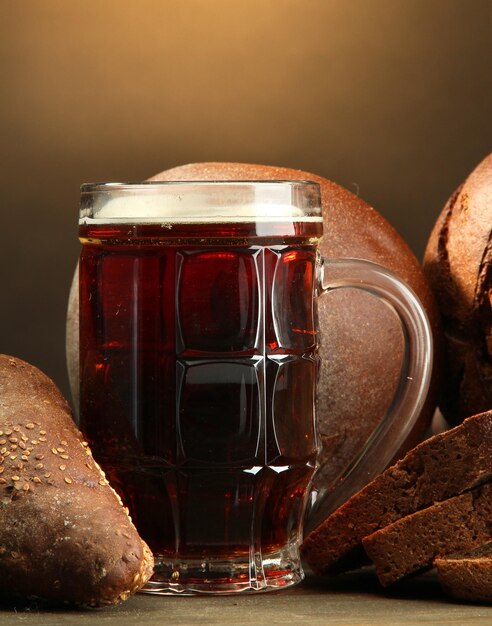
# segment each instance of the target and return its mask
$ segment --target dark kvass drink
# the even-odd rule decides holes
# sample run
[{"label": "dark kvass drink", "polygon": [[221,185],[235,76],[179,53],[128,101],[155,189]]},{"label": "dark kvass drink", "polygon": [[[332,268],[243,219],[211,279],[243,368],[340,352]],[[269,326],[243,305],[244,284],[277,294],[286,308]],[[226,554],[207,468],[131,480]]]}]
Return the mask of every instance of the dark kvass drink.
[{"label": "dark kvass drink", "polygon": [[318,366],[315,299],[316,247],[322,231],[321,218],[275,208],[276,215],[241,216],[241,207],[209,219],[189,214],[133,217],[106,202],[107,211],[81,221],[79,235],[83,245],[80,263],[80,424],[96,458],[129,509],[131,517],[156,556],[156,573],[150,591],[203,590],[207,582],[219,590],[283,586],[296,582],[300,575],[297,552],[307,492],[316,464],[318,448],[314,418],[315,390]]}]

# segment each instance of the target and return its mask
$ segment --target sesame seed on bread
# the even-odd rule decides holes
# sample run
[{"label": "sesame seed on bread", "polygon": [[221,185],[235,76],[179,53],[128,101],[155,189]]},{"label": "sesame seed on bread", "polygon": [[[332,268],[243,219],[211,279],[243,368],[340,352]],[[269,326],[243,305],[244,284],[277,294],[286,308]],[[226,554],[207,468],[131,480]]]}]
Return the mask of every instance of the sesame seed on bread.
[{"label": "sesame seed on bread", "polygon": [[152,573],[153,557],[148,547],[140,538],[119,498],[108,483],[104,474],[93,458],[87,444],[73,422],[69,406],[52,381],[36,368],[17,358],[0,355],[0,592],[38,598],[49,601],[91,606],[109,605],[123,600],[143,586]]}]

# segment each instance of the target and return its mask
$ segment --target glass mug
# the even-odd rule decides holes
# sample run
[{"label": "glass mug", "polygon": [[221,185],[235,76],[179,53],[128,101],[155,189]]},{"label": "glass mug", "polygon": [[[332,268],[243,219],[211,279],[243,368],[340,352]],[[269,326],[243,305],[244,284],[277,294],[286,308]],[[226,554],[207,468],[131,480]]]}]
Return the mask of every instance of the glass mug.
[{"label": "glass mug", "polygon": [[350,286],[372,291],[395,309],[401,319],[407,345],[407,356],[399,391],[387,418],[343,476],[344,498],[366,482],[368,465],[386,465],[416,420],[428,387],[432,349],[430,332],[424,311],[411,291],[387,270],[365,260],[321,260],[317,249],[323,230],[319,185],[308,181],[271,181],[249,182],[215,182],[90,183],[82,186],[79,231],[82,248],[80,260],[80,424],[96,458],[123,499],[142,537],[148,542],[155,556],[155,574],[143,591],[165,594],[217,593],[282,589],[304,578],[299,556],[303,518],[319,449],[315,420],[316,388],[319,363],[316,297],[331,289]]}]

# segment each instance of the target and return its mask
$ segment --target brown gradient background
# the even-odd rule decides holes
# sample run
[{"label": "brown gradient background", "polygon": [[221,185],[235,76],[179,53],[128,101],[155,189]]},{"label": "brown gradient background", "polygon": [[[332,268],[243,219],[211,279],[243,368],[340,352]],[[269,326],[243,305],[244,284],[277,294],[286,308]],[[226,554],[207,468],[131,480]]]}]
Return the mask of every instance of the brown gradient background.
[{"label": "brown gradient background", "polygon": [[67,295],[79,248],[77,237],[78,188],[81,182],[99,180],[140,180],[169,167],[193,161],[216,160],[259,162],[300,168],[326,176],[360,194],[396,226],[420,258],[433,223],[449,193],[492,147],[492,64],[491,1],[481,0],[0,0],[0,80],[1,183],[0,274],[3,295],[0,310],[0,350],[29,360],[46,371],[68,393],[64,351],[64,326]]}]

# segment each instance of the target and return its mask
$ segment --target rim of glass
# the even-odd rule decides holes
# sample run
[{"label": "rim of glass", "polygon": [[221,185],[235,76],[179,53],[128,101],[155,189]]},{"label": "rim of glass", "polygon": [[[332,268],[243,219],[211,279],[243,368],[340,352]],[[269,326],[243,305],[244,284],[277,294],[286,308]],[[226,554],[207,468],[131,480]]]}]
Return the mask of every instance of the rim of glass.
[{"label": "rim of glass", "polygon": [[219,186],[265,186],[269,185],[276,186],[288,186],[292,187],[301,186],[312,186],[319,189],[319,183],[308,179],[233,179],[215,179],[213,180],[175,180],[155,181],[151,180],[139,181],[111,181],[91,182],[83,183],[80,187],[81,193],[92,193],[100,191],[131,191],[139,189],[145,190],[153,187],[192,186],[209,186],[214,187]]},{"label": "rim of glass", "polygon": [[279,219],[322,221],[321,195],[320,186],[316,181],[275,179],[271,180],[208,180],[117,182],[101,182],[85,183],[81,185],[79,223],[127,223],[134,220],[138,223],[178,222],[223,222],[244,221],[248,218],[270,221]]}]

